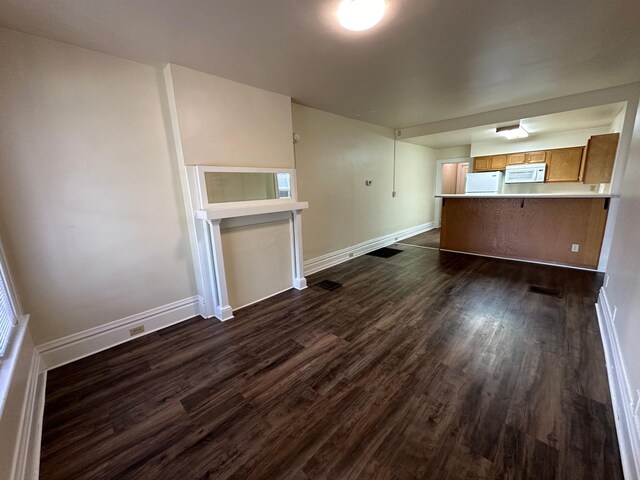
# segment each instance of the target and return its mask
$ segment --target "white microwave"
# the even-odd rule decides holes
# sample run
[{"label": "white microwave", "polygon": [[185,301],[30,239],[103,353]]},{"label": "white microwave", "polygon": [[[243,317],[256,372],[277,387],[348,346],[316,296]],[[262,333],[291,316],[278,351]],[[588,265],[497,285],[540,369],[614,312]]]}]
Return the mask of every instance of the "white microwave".
[{"label": "white microwave", "polygon": [[516,165],[506,166],[504,182],[507,183],[539,183],[545,181],[546,165],[544,162],[539,164]]}]

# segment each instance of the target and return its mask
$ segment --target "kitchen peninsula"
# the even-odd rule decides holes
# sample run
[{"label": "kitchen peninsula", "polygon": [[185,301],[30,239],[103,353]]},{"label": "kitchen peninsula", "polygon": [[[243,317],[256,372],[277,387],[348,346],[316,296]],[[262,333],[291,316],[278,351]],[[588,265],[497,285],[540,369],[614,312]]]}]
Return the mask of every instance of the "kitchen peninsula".
[{"label": "kitchen peninsula", "polygon": [[598,264],[607,217],[610,195],[598,194],[500,194],[491,195],[453,194],[442,196],[442,211],[440,249],[444,250],[594,269]]}]

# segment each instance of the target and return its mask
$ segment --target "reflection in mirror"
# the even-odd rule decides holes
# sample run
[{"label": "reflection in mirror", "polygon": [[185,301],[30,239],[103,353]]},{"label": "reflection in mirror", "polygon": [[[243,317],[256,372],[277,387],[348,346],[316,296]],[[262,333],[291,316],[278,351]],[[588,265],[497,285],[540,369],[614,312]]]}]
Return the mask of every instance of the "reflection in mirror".
[{"label": "reflection in mirror", "polygon": [[205,172],[205,179],[208,203],[219,203],[245,201],[287,199],[292,198],[290,173],[284,172],[275,173],[243,172]]}]

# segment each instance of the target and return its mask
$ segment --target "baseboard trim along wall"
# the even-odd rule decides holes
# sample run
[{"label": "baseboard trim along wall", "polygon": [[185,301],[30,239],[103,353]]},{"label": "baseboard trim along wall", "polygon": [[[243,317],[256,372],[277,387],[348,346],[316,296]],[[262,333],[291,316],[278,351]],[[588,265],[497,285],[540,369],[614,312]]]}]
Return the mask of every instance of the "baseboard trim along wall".
[{"label": "baseboard trim along wall", "polygon": [[600,291],[599,299],[596,308],[605,355],[609,384],[622,463],[625,479],[640,479],[640,419],[633,412],[633,400],[622,359],[617,335],[614,325],[614,318],[610,309],[604,286]]},{"label": "baseboard trim along wall", "polygon": [[25,398],[21,413],[20,422],[13,462],[11,478],[16,480],[33,479],[38,479],[40,456],[40,448],[46,384],[46,372],[42,371],[41,357],[35,349],[32,355],[31,364],[28,376]]},{"label": "baseboard trim along wall", "polygon": [[434,227],[434,222],[429,222],[424,224],[413,227],[363,242],[359,244],[311,259],[304,262],[304,274],[309,275],[339,264],[358,256],[363,255],[377,249],[388,246],[396,242],[433,229]]},{"label": "baseboard trim along wall", "polygon": [[[199,296],[194,296],[155,308],[68,336],[37,346],[38,351],[42,357],[45,369],[52,369],[123,343],[133,339],[194,317],[200,315],[202,301]],[[144,332],[131,336],[129,329],[144,326]]]}]

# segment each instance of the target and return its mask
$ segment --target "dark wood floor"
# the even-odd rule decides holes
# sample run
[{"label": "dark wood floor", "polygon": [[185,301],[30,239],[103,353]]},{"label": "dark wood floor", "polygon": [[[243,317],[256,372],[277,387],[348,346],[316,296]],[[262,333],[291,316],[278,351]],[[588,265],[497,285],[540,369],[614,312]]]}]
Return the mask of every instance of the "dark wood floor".
[{"label": "dark wood floor", "polygon": [[[331,293],[314,286],[302,292],[290,291],[238,312],[236,318],[224,324],[214,320],[194,319],[49,372],[42,449],[41,478],[46,479],[338,479],[622,479],[601,343],[593,305],[602,278],[594,273],[455,254],[404,246],[404,252],[389,259],[363,256],[309,278],[311,283],[327,278],[345,284]],[[564,289],[563,299],[528,292],[528,283]]]},{"label": "dark wood floor", "polygon": [[438,228],[414,236],[403,240],[399,243],[410,245],[425,247],[439,249],[440,247],[440,229]]}]

